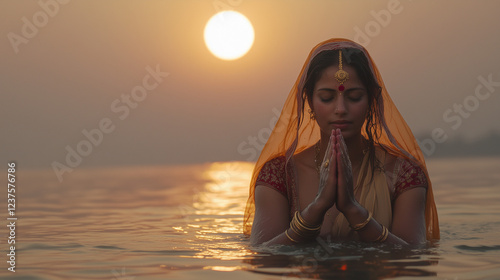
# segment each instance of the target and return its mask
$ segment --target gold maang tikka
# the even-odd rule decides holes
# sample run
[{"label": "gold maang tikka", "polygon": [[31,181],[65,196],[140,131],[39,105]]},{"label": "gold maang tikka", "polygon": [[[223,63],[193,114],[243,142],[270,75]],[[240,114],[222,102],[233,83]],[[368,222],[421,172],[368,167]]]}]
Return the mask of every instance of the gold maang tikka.
[{"label": "gold maang tikka", "polygon": [[347,72],[343,70],[342,65],[342,50],[339,50],[339,70],[336,72],[334,77],[340,84],[338,88],[340,92],[344,91],[345,88],[343,84],[347,79],[348,81],[349,76]]}]

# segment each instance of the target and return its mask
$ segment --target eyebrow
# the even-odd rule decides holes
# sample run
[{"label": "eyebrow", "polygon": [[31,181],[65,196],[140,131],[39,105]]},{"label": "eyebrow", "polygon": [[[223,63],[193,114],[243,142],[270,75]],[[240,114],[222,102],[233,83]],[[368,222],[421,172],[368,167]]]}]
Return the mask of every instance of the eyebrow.
[{"label": "eyebrow", "polygon": [[[357,88],[352,88],[344,90],[344,92],[348,93],[352,91],[358,90],[362,90],[366,91],[366,89],[361,87],[355,87]],[[328,88],[321,88],[316,91],[324,91],[331,92],[333,93],[338,91],[336,89]]]}]

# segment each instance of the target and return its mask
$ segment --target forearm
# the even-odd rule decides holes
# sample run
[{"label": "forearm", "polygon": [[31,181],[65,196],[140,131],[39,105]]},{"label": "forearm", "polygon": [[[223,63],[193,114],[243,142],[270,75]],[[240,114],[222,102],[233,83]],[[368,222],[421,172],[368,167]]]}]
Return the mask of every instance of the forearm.
[{"label": "forearm", "polygon": [[265,246],[274,245],[291,245],[296,244],[289,239],[288,239],[284,231],[282,233],[276,236],[270,240],[263,243],[261,244]]},{"label": "forearm", "polygon": [[[367,224],[361,229],[356,231],[358,235],[360,240],[366,242],[372,242],[377,240],[383,233],[383,226],[372,217]],[[369,213],[365,208],[358,204],[343,213],[350,225],[358,225],[362,223],[368,219]],[[387,238],[383,241],[386,243],[405,245],[410,245],[406,241],[400,238],[389,231]]]},{"label": "forearm", "polygon": [[309,204],[301,213],[302,218],[309,224],[315,225],[319,225],[323,223],[323,221],[326,211],[330,208],[319,201],[315,200]]},{"label": "forearm", "polygon": [[[313,240],[315,236],[301,236],[295,228],[295,230],[289,227],[281,233],[263,244],[268,245],[273,245],[277,244],[290,245],[301,243],[305,243],[309,242]],[[318,226],[322,224],[323,220],[325,214],[327,209],[316,202],[311,202],[300,214],[301,218],[309,225],[314,225]]]}]

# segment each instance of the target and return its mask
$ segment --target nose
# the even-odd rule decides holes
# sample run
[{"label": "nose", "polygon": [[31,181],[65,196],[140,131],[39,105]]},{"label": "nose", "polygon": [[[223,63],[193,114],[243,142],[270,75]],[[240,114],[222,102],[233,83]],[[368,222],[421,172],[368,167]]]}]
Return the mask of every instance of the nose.
[{"label": "nose", "polygon": [[347,113],[347,107],[346,109],[345,99],[343,95],[341,94],[340,93],[337,97],[337,102],[335,102],[335,114],[339,115],[343,115]]}]

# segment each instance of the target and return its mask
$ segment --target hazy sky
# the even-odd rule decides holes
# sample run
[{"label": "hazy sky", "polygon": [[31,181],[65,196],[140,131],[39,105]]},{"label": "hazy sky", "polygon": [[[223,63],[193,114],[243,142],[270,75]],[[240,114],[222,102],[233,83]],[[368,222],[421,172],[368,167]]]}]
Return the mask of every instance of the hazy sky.
[{"label": "hazy sky", "polygon": [[[74,165],[87,166],[170,164],[234,160],[255,160],[256,144],[249,143],[249,137],[262,144],[270,123],[281,108],[311,48],[321,41],[335,36],[357,40],[368,49],[380,70],[390,94],[416,135],[422,135],[440,127],[449,137],[461,135],[469,139],[481,137],[493,131],[500,132],[500,54],[499,17],[500,1],[388,1],[291,1],[221,0],[171,1],[109,0],[103,1],[69,0],[1,0],[0,51],[1,126],[0,155],[3,161],[16,160],[19,166],[50,168],[55,161],[67,165],[68,148],[86,153],[80,160],[70,157]],[[242,13],[254,24],[255,43],[247,55],[236,61],[223,61],[214,57],[206,48],[203,39],[203,30],[208,19],[224,6]],[[134,88],[142,85],[146,76],[155,71],[161,73],[148,81],[150,88],[140,101],[128,106],[122,96],[129,96]],[[92,146],[86,146],[84,130],[95,137]],[[480,99],[474,94],[479,85]],[[40,3],[49,3],[45,10]],[[483,86],[489,78],[489,87]],[[457,106],[463,107],[461,114]]]}]

